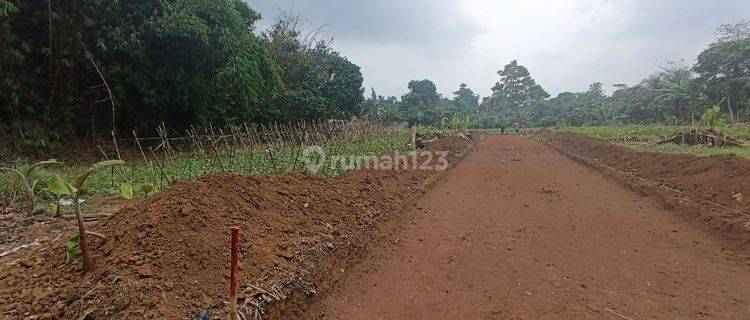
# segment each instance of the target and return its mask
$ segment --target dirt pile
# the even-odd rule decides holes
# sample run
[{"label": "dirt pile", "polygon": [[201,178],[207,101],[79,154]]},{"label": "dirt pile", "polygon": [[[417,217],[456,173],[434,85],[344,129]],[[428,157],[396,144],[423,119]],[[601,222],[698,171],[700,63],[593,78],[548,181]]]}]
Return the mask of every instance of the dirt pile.
[{"label": "dirt pile", "polygon": [[627,147],[590,137],[582,134],[566,132],[554,134],[545,129],[535,133],[536,137],[570,152],[648,180],[685,192],[688,196],[672,193],[680,204],[687,204],[688,199],[694,200],[698,199],[707,200],[725,206],[730,209],[723,209],[702,202],[706,220],[718,219],[732,224],[723,232],[748,234],[748,213],[750,213],[750,161],[734,155],[717,155],[706,157],[699,157],[687,154],[675,154],[652,152],[639,152]]},{"label": "dirt pile", "polygon": [[[398,207],[423,182],[439,172],[419,169],[397,170],[358,169],[332,180],[300,173],[275,176],[245,176],[226,174],[203,178],[193,182],[180,182],[154,197],[122,209],[112,218],[92,226],[90,230],[108,235],[106,240],[92,239],[94,270],[82,277],[78,271],[80,260],[65,268],[59,268],[66,259],[61,240],[51,246],[29,251],[3,261],[0,273],[0,313],[14,319],[30,318],[43,319],[71,319],[89,313],[92,319],[111,317],[122,319],[185,319],[194,317],[203,310],[212,310],[214,319],[226,315],[223,303],[228,300],[229,276],[229,230],[231,226],[240,226],[240,288],[245,312],[256,312],[269,306],[269,302],[300,291],[313,296],[316,291],[304,276],[313,272],[328,272],[319,261],[331,252],[366,245],[367,236],[361,236],[375,218]],[[449,162],[455,162],[458,156],[470,143],[461,137],[450,137],[431,144],[429,150],[449,150]],[[427,158],[419,157],[420,164]]]}]

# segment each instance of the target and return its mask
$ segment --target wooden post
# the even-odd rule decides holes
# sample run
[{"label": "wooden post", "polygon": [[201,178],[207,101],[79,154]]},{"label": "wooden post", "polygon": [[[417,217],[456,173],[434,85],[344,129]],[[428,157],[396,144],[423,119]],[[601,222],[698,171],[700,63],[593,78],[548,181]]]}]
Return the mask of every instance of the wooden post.
[{"label": "wooden post", "polygon": [[239,227],[231,227],[231,272],[230,276],[231,280],[230,287],[230,314],[231,320],[238,320],[237,299],[237,282],[238,260],[238,251],[239,231]]},{"label": "wooden post", "polygon": [[412,149],[416,149],[416,138],[417,128],[416,126],[412,126],[411,131],[411,135],[410,148]]}]

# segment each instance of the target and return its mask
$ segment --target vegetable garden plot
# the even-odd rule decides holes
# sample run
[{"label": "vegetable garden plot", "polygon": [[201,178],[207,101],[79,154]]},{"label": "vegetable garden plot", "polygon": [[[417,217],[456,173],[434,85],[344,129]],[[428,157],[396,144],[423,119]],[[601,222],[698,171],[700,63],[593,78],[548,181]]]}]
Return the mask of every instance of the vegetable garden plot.
[{"label": "vegetable garden plot", "polygon": [[[229,284],[229,228],[236,225],[242,229],[240,248],[240,302],[245,315],[263,314],[269,317],[289,317],[293,310],[276,310],[270,300],[290,297],[301,292],[314,296],[314,285],[306,275],[321,268],[319,260],[332,250],[343,250],[367,243],[367,230],[376,218],[400,205],[408,194],[436,172],[426,170],[392,170],[358,169],[333,179],[296,173],[268,176],[246,176],[226,174],[204,177],[194,181],[178,181],[170,188],[148,199],[124,208],[111,218],[93,226],[89,229],[106,235],[107,239],[91,238],[93,270],[81,277],[79,260],[66,268],[58,268],[66,262],[61,241],[4,260],[0,278],[0,312],[14,320],[33,316],[52,318],[76,318],[85,313],[96,319],[112,316],[116,318],[189,318],[200,312],[211,313],[215,317],[226,316]],[[449,159],[452,163],[470,142],[462,137],[450,137],[432,144],[428,150],[449,150]]]}]

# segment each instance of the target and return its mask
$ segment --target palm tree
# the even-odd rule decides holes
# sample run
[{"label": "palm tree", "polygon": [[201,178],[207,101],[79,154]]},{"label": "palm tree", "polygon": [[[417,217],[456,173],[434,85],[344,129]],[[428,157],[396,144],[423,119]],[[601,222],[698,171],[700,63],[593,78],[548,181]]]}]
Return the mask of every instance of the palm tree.
[{"label": "palm tree", "polygon": [[694,103],[692,86],[694,78],[693,73],[687,68],[680,65],[675,67],[662,67],[663,71],[659,74],[653,87],[648,89],[653,95],[653,101],[659,104],[672,107],[675,114],[684,119],[685,113],[690,113],[691,122],[693,122],[696,110],[693,109],[695,105]]}]

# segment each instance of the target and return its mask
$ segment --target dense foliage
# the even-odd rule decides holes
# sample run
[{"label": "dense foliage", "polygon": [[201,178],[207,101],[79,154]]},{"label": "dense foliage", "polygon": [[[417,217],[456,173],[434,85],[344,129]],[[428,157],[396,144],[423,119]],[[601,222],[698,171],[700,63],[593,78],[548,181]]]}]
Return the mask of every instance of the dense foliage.
[{"label": "dense foliage", "polygon": [[360,103],[363,99],[362,76],[360,68],[334,50],[324,41],[317,41],[317,29],[308,34],[302,34],[300,17],[285,15],[276,19],[276,23],[263,35],[263,39],[270,53],[281,69],[281,73],[286,88],[282,94],[273,100],[274,104],[267,109],[273,113],[265,120],[278,120],[291,121],[325,119],[343,119],[359,114]]},{"label": "dense foliage", "polygon": [[289,23],[290,19],[279,19],[274,27],[264,35],[255,34],[254,25],[261,16],[241,0],[37,1],[25,0],[11,2],[0,0],[0,120],[3,128],[41,127],[53,132],[95,136],[109,133],[112,127],[124,135],[134,128],[147,131],[165,121],[168,128],[180,132],[189,125],[206,126],[210,124],[221,126],[234,123],[309,120],[356,115],[362,98],[362,76],[359,68],[322,42],[309,45],[304,42],[298,25]]}]

